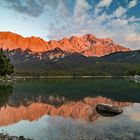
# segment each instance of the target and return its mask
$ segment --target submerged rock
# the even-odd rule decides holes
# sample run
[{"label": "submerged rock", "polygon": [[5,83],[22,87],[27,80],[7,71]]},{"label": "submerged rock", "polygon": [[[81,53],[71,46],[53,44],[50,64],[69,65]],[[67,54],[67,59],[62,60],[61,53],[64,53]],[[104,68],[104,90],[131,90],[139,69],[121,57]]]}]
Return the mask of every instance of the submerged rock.
[{"label": "submerged rock", "polygon": [[122,110],[118,107],[106,104],[97,104],[96,109],[96,110],[100,115],[108,117],[112,117],[120,114],[124,111]]},{"label": "submerged rock", "polygon": [[10,136],[7,134],[1,133],[0,136],[0,140],[32,140],[34,139],[26,138],[25,138],[22,136],[16,137],[18,136]]},{"label": "submerged rock", "polygon": [[129,80],[135,82],[136,83],[140,83],[140,76],[138,75],[134,75],[136,76],[129,76]]}]

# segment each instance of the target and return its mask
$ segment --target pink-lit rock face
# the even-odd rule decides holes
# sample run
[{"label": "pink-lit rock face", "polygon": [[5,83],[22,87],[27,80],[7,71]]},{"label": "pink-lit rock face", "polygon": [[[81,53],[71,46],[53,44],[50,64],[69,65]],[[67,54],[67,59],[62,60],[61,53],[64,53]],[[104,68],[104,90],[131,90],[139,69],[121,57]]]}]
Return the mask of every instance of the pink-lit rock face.
[{"label": "pink-lit rock face", "polygon": [[58,41],[54,40],[46,41],[38,37],[29,37],[25,38],[17,34],[16,34],[9,32],[0,32],[0,48],[7,50],[21,49],[23,51],[28,50],[32,52],[33,53],[41,53],[58,48],[64,51],[80,53],[86,56],[96,56],[98,57],[106,55],[114,52],[125,51],[130,51],[130,49],[126,48],[116,44],[110,39],[109,38],[105,39],[98,39],[94,36],[92,34],[88,34],[80,37],[76,36],[72,36],[70,39],[64,38]]},{"label": "pink-lit rock face", "polygon": [[[96,112],[95,107],[98,103],[104,103],[114,105],[120,107],[124,107],[132,105],[132,103],[126,102],[116,102],[106,98],[100,97],[93,98],[87,97],[80,101],[72,101],[66,102],[66,101],[61,105],[59,106],[55,106],[51,104],[47,103],[47,104],[39,102],[37,103],[31,103],[30,105],[26,106],[21,105],[18,107],[14,107],[10,106],[2,107],[0,109],[0,126],[3,126],[13,124],[18,122],[21,120],[29,120],[31,121],[36,120],[43,116],[44,115],[57,116],[61,116],[65,118],[70,117],[74,119],[82,119],[88,121],[95,121],[101,116]],[[50,103],[53,101],[55,101],[55,98],[50,97]],[[56,100],[57,101],[58,101],[57,97]],[[62,100],[64,101],[63,97]]]}]

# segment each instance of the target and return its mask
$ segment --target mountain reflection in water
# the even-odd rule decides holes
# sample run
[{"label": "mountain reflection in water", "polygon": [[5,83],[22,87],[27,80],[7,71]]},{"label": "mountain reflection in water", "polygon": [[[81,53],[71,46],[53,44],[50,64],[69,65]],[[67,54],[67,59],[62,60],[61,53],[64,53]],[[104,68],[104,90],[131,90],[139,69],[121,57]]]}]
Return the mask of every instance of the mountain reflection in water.
[{"label": "mountain reflection in water", "polygon": [[[100,116],[96,111],[95,107],[98,103],[102,103],[114,105],[120,107],[125,107],[130,106],[133,104],[129,102],[119,102],[108,99],[104,97],[98,97],[94,98],[88,97],[85,98],[81,101],[65,101],[64,96],[63,98],[50,96],[48,102],[48,103],[35,102],[28,105],[27,106],[21,105],[18,107],[8,106],[10,105],[5,106],[0,108],[0,125],[2,126],[16,123],[22,120],[29,120],[31,121],[36,120],[43,116],[44,115],[57,116],[61,116],[65,118],[72,117],[70,118],[77,119],[83,119],[87,121],[96,121]],[[57,106],[53,105],[52,103],[56,104],[54,103],[57,102],[55,103],[61,102],[61,105]],[[63,105],[62,103],[63,101]]]},{"label": "mountain reflection in water", "polygon": [[[12,125],[11,125],[0,127],[0,131],[4,130],[4,132],[6,132],[11,135],[15,135],[19,136],[22,135],[26,137],[29,137],[35,140],[140,140],[140,130],[139,128],[140,124],[140,120],[135,120],[135,115],[131,114],[135,112],[135,108],[139,113],[140,111],[140,104],[135,104],[133,105],[125,108],[125,113],[117,116],[115,117],[107,118],[109,117],[105,118],[104,117],[99,119],[93,123],[92,123],[88,121],[72,119],[73,118],[65,118],[58,116],[53,116],[45,115],[42,117],[38,119],[33,121],[23,120]],[[140,112],[139,114],[139,119],[140,117]]]},{"label": "mountain reflection in water", "polygon": [[[29,137],[35,140],[102,140],[140,140],[140,128],[139,130],[140,122],[140,85],[127,79],[117,78],[106,78],[100,79],[97,78],[93,79],[73,79],[55,79],[51,80],[39,79],[31,79],[23,81],[19,81],[9,86],[0,86],[0,133],[3,130],[10,135],[13,135]],[[102,117],[96,112],[95,107],[98,103],[102,103],[114,105],[119,107],[123,109],[123,113],[117,116],[113,117]]]}]

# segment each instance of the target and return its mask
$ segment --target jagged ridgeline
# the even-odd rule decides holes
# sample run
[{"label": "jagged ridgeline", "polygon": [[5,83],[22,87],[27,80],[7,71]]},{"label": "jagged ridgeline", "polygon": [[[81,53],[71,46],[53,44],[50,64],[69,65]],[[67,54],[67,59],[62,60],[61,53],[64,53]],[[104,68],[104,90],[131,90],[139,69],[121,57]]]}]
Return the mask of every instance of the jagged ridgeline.
[{"label": "jagged ridgeline", "polygon": [[11,63],[10,64],[10,60],[4,55],[3,50],[0,49],[0,76],[11,75],[14,71],[14,69]]}]

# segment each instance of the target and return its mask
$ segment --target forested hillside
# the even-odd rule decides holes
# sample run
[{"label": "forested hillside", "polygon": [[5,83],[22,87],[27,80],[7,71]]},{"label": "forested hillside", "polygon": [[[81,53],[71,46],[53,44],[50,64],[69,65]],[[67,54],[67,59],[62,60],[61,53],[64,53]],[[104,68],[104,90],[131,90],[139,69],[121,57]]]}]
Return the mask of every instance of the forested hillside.
[{"label": "forested hillside", "polygon": [[76,76],[81,76],[85,75],[92,76],[123,76],[136,75],[140,75],[140,51],[120,52],[115,53],[101,57],[88,57],[81,55],[83,54],[75,53],[67,53],[59,49],[54,49],[56,50],[46,52],[41,55],[37,54],[33,54],[29,51],[27,50],[23,52],[21,50],[17,49],[18,50],[10,51],[5,51],[4,54],[10,59],[12,64],[14,67],[15,75],[24,76]]}]

